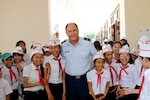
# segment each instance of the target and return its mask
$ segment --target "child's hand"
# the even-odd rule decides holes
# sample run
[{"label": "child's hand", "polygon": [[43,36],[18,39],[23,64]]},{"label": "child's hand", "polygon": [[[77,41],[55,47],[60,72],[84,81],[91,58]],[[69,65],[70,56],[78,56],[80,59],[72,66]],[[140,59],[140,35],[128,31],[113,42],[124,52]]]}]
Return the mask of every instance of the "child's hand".
[{"label": "child's hand", "polygon": [[45,64],[46,68],[50,68],[50,64],[48,62]]},{"label": "child's hand", "polygon": [[18,68],[20,71],[23,70],[22,66],[18,63],[16,63],[17,70]]}]

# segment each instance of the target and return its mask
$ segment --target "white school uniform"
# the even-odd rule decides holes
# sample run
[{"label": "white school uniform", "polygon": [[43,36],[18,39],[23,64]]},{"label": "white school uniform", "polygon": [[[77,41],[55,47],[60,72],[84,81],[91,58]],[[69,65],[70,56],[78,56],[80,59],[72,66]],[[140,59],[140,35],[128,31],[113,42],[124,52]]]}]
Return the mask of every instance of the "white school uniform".
[{"label": "white school uniform", "polygon": [[[45,65],[47,62],[50,63],[51,68],[51,72],[50,77],[48,83],[50,83],[57,84],[62,83],[62,74],[60,78],[59,74],[60,76],[59,71],[59,64],[57,60],[54,60],[55,57],[52,55],[48,56],[50,57],[44,57],[44,61],[43,65],[45,69],[47,67]],[[61,61],[60,59],[61,62],[62,70],[63,72],[65,65],[65,61],[62,56],[59,56],[59,60],[61,57]]]},{"label": "white school uniform", "polygon": [[95,73],[97,73],[95,69],[96,68],[93,69],[87,73],[87,80],[88,82],[92,82],[92,88],[94,92],[95,95],[100,94],[104,94],[105,92],[107,82],[111,81],[110,80],[110,75],[108,74],[110,74],[108,70],[104,69],[103,68],[101,72],[103,72],[103,74],[101,74],[101,83],[100,86],[99,84],[97,88],[97,74]]},{"label": "white school uniform", "polygon": [[[114,62],[113,61],[110,65],[107,63],[105,63],[104,68],[108,70],[110,73],[110,87],[118,85],[118,75],[117,70],[119,66],[120,65]],[[112,75],[114,76],[111,76],[111,72],[112,70]],[[111,66],[111,67],[110,68],[110,66]],[[110,72],[110,70],[111,70],[111,71]],[[112,78],[113,78],[113,79],[112,80]]]},{"label": "white school uniform", "polygon": [[[12,77],[12,81],[11,83],[10,75],[10,71],[5,65],[2,69],[2,77],[9,82],[10,87],[11,85],[12,90],[18,90],[19,84],[19,74],[17,68],[13,66],[12,65],[11,70],[15,73],[16,77],[16,79],[15,78],[13,75]],[[17,82],[16,80],[17,79]]]},{"label": "white school uniform", "polygon": [[150,100],[150,85],[149,87],[150,83],[150,69],[146,69],[144,73],[145,80],[144,81],[142,89],[140,95],[139,100]]},{"label": "white school uniform", "polygon": [[[37,70],[35,69],[37,69],[33,63],[30,64],[24,67],[23,73],[23,77],[27,77],[28,79],[28,83],[35,83],[40,81],[39,78],[39,74]],[[41,90],[45,90],[44,89],[43,85],[39,85],[39,86],[30,87],[26,88],[24,88],[24,91],[29,91],[33,92]],[[40,69],[40,66],[37,68]]]},{"label": "white school uniform", "polygon": [[[122,70],[122,73],[121,70],[121,68],[122,66],[119,67],[117,73],[118,71],[118,81],[119,85],[123,88],[127,88],[134,89],[136,85],[137,81],[138,77],[139,78],[137,69],[135,65],[133,64],[129,64],[128,62],[127,66],[128,66],[126,69]],[[120,73],[121,71],[121,76],[121,80],[119,80],[119,75]]]},{"label": "white school uniform", "polygon": [[2,78],[0,78],[0,100],[6,100],[6,95],[10,94],[11,92],[12,94],[12,90],[7,80],[6,80]]}]

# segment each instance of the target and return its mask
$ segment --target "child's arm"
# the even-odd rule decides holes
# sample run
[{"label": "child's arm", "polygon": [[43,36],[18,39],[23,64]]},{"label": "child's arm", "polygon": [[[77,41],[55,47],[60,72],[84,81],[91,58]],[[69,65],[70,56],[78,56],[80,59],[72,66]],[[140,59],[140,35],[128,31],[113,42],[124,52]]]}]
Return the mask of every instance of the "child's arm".
[{"label": "child's arm", "polygon": [[63,84],[63,89],[62,100],[66,100],[66,87],[65,82],[65,78],[66,74],[65,76],[65,71],[64,69],[62,78]]},{"label": "child's arm", "polygon": [[50,63],[47,63],[45,64],[46,68],[44,68],[44,78],[48,81],[50,76],[51,68]]},{"label": "child's arm", "polygon": [[106,84],[106,88],[103,96],[100,97],[100,100],[103,99],[101,100],[105,99],[106,96],[109,90],[110,84],[110,82],[107,82]]},{"label": "child's arm", "polygon": [[28,77],[23,77],[23,84],[25,88],[27,88],[37,86],[41,85],[41,82],[32,83],[28,83]]},{"label": "child's arm", "polygon": [[89,91],[91,94],[94,100],[97,100],[93,90],[92,87],[92,82],[88,82],[88,87]]},{"label": "child's arm", "polygon": [[48,100],[54,100],[54,98],[48,85],[48,82],[47,84],[46,82],[44,87],[48,97]]},{"label": "child's arm", "polygon": [[6,100],[10,100],[10,94],[9,94],[7,95],[6,96]]}]

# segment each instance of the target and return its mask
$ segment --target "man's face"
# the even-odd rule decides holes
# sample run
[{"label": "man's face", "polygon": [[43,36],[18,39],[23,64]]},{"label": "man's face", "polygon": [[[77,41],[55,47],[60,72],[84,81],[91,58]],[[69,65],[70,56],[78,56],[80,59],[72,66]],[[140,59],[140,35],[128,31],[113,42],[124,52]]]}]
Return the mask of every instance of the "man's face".
[{"label": "man's face", "polygon": [[78,36],[79,32],[77,27],[72,23],[68,25],[66,31],[66,33],[70,41],[74,41],[78,40]]}]

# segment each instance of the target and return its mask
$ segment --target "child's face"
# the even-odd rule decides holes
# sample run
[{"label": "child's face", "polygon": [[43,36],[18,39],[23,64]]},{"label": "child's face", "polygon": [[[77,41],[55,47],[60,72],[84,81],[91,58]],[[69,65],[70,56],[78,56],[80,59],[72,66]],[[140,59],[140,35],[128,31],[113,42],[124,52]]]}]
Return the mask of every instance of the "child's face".
[{"label": "child's face", "polygon": [[0,79],[2,76],[2,71],[0,67]]},{"label": "child's face", "polygon": [[113,54],[112,52],[106,52],[104,55],[106,62],[112,62]]},{"label": "child's face", "polygon": [[34,65],[38,67],[39,65],[43,63],[43,59],[44,59],[43,55],[39,53],[35,54],[34,54],[32,58],[32,61]]},{"label": "child's face", "polygon": [[7,59],[3,61],[3,64],[9,69],[10,69],[13,63],[13,61],[12,57],[11,57],[7,58]]},{"label": "child's face", "polygon": [[55,57],[59,57],[59,54],[61,49],[62,48],[58,45],[54,46],[50,46],[50,50],[51,52],[54,56]]},{"label": "child's face", "polygon": [[130,57],[129,53],[124,53],[126,52],[120,54],[120,60],[122,64],[123,65],[127,65],[130,59]]},{"label": "child's face", "polygon": [[118,43],[116,43],[114,44],[112,49],[114,53],[119,53],[119,51],[121,47],[122,46]]},{"label": "child's face", "polygon": [[18,54],[14,54],[14,62],[16,63],[20,63],[22,61],[23,57],[22,56]]},{"label": "child's face", "polygon": [[133,54],[131,54],[132,59],[135,61],[137,58],[137,56]]},{"label": "child's face", "polygon": [[26,48],[27,47],[23,44],[25,43],[20,42],[19,45],[22,49],[24,52]]},{"label": "child's face", "polygon": [[104,67],[104,63],[105,63],[104,59],[99,58],[95,61],[94,65],[97,71],[101,71]]},{"label": "child's face", "polygon": [[142,64],[144,67],[145,68],[147,69],[150,68],[150,62],[147,58],[143,57],[140,57],[140,60]]}]

